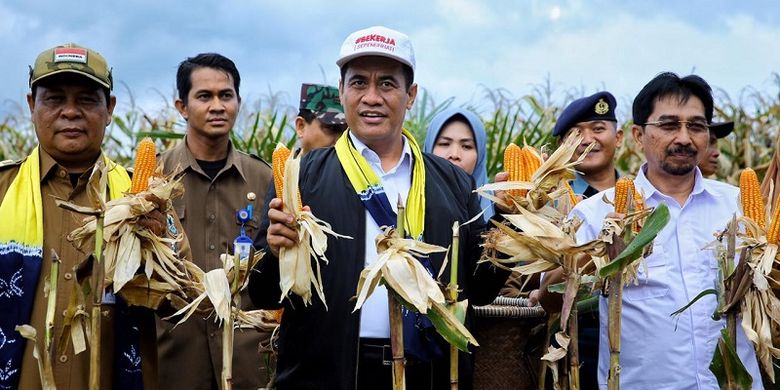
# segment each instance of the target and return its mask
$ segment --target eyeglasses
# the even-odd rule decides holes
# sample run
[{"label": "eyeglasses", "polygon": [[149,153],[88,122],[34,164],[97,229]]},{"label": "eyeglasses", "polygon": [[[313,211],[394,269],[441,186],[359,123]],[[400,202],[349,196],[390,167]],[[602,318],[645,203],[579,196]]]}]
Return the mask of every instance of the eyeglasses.
[{"label": "eyeglasses", "polygon": [[704,133],[708,131],[710,125],[704,121],[700,120],[687,121],[683,120],[663,120],[659,121],[647,122],[642,126],[652,125],[656,126],[660,128],[665,131],[679,131],[684,124],[688,130],[693,133]]}]

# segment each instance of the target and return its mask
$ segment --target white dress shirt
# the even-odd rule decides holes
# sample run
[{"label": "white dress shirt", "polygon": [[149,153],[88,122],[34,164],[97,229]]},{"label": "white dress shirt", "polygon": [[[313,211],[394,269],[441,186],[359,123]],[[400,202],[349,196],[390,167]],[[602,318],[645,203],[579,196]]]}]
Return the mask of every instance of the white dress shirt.
[{"label": "white dress shirt", "polygon": [[[382,168],[381,161],[378,155],[350,132],[349,135],[357,151],[364,157],[380,180],[392,209],[397,213],[397,203],[399,195],[405,205],[411,185],[412,163],[413,159],[410,147],[404,136],[402,154],[396,165],[386,172]],[[386,287],[379,284],[363,305],[361,311],[360,337],[379,338],[390,338],[389,313]],[[368,266],[375,262],[378,256],[375,241],[376,236],[382,233],[376,222],[366,208],[365,243],[365,265]]]},{"label": "white dress shirt", "polygon": [[[670,210],[670,221],[654,240],[653,253],[645,261],[646,267],[640,266],[638,285],[627,285],[623,292],[620,374],[621,386],[628,389],[718,389],[718,382],[708,368],[726,320],[714,321],[712,316],[717,304],[715,295],[707,295],[677,317],[670,317],[671,313],[683,307],[702,291],[713,287],[717,276],[718,264],[713,252],[701,249],[714,239],[714,232],[724,229],[733,214],[738,213],[738,189],[731,185],[703,178],[696,167],[694,189],[681,207],[676,200],[659,192],[645,177],[646,163],[634,181],[637,190],[644,194],[647,206],[652,207],[664,202]],[[613,206],[602,201],[603,194],[609,199],[614,199],[614,189],[609,189],[579,203],[571,213],[584,221],[577,233],[577,241],[581,243],[597,238],[606,214],[613,211]],[[600,297],[600,339],[598,377],[600,386],[606,387],[609,368],[608,317],[607,299]],[[754,349],[737,322],[738,355],[753,378],[753,389],[763,388]]]}]

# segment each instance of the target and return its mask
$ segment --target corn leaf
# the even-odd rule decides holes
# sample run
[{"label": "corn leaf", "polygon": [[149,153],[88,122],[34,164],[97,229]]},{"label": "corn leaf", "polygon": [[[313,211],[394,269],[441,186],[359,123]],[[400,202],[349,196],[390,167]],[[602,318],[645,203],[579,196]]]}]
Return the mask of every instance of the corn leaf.
[{"label": "corn leaf", "polygon": [[728,334],[727,328],[721,330],[722,337],[719,339],[718,346],[715,350],[713,358],[710,364],[710,371],[714,374],[718,381],[720,388],[725,389],[748,389],[752,388],[752,378],[749,372],[745,368],[735,350]]},{"label": "corn leaf", "polygon": [[449,310],[445,305],[431,301],[431,306],[427,313],[429,318],[439,334],[449,343],[464,352],[468,352],[468,343],[479,346],[476,340],[468,330]]},{"label": "corn leaf", "polygon": [[618,256],[612,261],[599,270],[599,275],[603,278],[607,278],[622,270],[628,265],[640,258],[645,247],[653,241],[657,235],[666,225],[670,218],[668,207],[661,202],[653,211],[647,219],[642,229]]},{"label": "corn leaf", "polygon": [[717,295],[717,291],[714,289],[707,289],[703,291],[702,291],[687,304],[681,308],[674,312],[670,314],[670,316],[674,316],[680,314],[686,310],[696,302],[700,299],[708,295]]}]

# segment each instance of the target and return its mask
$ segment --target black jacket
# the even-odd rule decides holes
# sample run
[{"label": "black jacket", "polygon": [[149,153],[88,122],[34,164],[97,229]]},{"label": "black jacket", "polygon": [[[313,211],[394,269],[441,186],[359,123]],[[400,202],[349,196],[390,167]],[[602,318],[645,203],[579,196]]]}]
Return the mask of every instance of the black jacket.
[{"label": "black jacket", "polygon": [[[277,382],[278,389],[354,389],[356,385],[360,316],[359,312],[352,313],[360,273],[364,269],[365,233],[365,208],[350,183],[338,160],[333,147],[310,152],[302,160],[300,186],[303,205],[309,205],[315,216],[331,224],[333,230],[354,239],[336,239],[329,237],[327,255],[330,263],[322,267],[323,288],[328,308],[327,312],[315,293],[311,307],[305,307],[299,297],[291,295],[280,304],[279,272],[278,261],[269,251],[250,276],[249,291],[254,304],[264,309],[285,308],[280,331]],[[453,221],[466,222],[480,211],[478,197],[473,191],[474,180],[458,167],[436,156],[425,154],[423,158],[425,164],[426,184],[425,192],[426,202],[424,241],[445,247],[451,245]],[[476,222],[461,228],[461,245],[459,279],[462,299],[468,297],[470,304],[483,305],[492,302],[510,273],[483,264],[476,267],[481,253],[480,242],[485,225],[481,218]],[[440,270],[444,258],[444,254],[435,254],[430,257],[435,270]],[[443,283],[449,282],[449,264],[441,278]],[[449,363],[447,355],[440,364],[446,371]],[[434,388],[446,388],[448,383],[444,382]],[[262,245],[266,242],[263,237],[255,242]],[[464,372],[464,376],[471,377],[470,372]],[[261,225],[261,235],[265,231]]]}]

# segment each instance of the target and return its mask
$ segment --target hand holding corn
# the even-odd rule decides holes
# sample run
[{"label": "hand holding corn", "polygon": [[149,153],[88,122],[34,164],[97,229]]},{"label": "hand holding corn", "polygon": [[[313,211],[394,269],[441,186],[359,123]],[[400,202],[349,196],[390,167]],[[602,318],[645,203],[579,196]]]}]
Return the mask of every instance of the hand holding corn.
[{"label": "hand holding corn", "polygon": [[298,240],[298,231],[290,227],[294,222],[294,216],[284,212],[281,198],[274,198],[269,204],[268,219],[269,217],[269,227],[267,231],[267,243],[272,253],[277,257],[279,256],[279,251],[281,247],[290,248],[294,246]]}]

